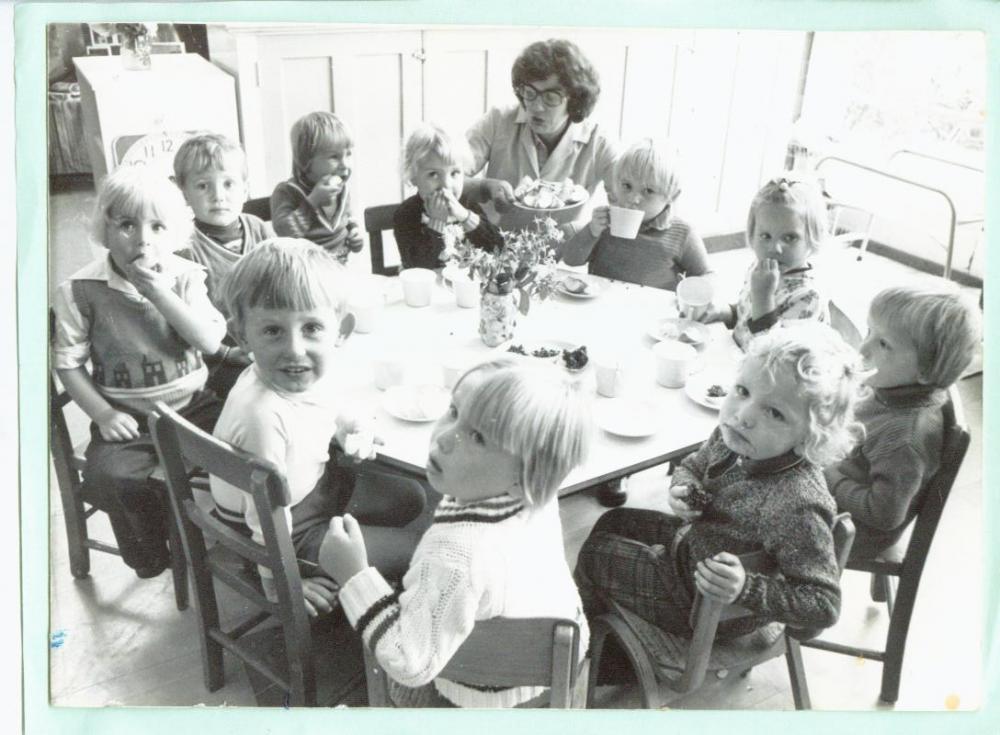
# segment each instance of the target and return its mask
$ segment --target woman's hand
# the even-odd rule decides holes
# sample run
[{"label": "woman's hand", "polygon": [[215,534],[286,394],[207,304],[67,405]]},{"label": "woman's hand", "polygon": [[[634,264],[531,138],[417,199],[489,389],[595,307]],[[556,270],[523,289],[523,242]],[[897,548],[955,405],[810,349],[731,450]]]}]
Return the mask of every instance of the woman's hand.
[{"label": "woman's hand", "polygon": [[322,570],[342,586],[355,575],[368,567],[367,552],[358,522],[349,514],[332,518],[321,545],[319,555],[319,563]]},{"label": "woman's hand", "polygon": [[594,208],[589,226],[591,234],[595,237],[599,237],[609,226],[610,222],[610,206],[600,206]]},{"label": "woman's hand", "polygon": [[482,184],[484,192],[486,192],[490,201],[492,201],[496,211],[502,213],[508,211],[515,200],[513,188],[510,183],[504,180],[496,179],[484,179]]},{"label": "woman's hand", "polygon": [[713,556],[698,562],[695,572],[695,582],[699,591],[704,595],[725,604],[731,604],[738,598],[745,584],[746,574],[738,557],[728,552],[721,552]]},{"label": "woman's hand", "polygon": [[689,522],[699,517],[703,511],[693,509],[687,504],[686,500],[689,495],[691,488],[685,484],[672,485],[669,489],[668,504],[675,515],[687,522]]},{"label": "woman's hand", "polygon": [[773,259],[768,258],[758,260],[750,274],[750,287],[752,304],[755,318],[762,316],[774,310],[774,300],[780,278],[780,268],[778,262]]},{"label": "woman's hand", "polygon": [[110,408],[94,418],[102,437],[106,441],[128,441],[139,437],[138,424],[135,418],[130,414]]},{"label": "woman's hand", "polygon": [[338,584],[325,577],[319,576],[317,577],[309,577],[301,579],[305,607],[308,614],[312,617],[330,613],[333,609],[333,604],[336,600],[339,589]]}]

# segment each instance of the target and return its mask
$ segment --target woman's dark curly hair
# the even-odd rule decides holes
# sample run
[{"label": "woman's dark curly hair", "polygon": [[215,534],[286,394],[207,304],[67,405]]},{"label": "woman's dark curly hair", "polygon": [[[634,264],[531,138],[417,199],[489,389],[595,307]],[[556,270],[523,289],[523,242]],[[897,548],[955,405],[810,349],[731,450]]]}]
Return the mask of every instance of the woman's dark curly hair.
[{"label": "woman's dark curly hair", "polygon": [[513,64],[511,75],[515,94],[521,85],[544,80],[554,73],[568,94],[567,112],[571,121],[580,122],[589,116],[598,99],[600,92],[599,76],[591,63],[574,43],[563,39],[550,39],[533,43],[524,49]]}]

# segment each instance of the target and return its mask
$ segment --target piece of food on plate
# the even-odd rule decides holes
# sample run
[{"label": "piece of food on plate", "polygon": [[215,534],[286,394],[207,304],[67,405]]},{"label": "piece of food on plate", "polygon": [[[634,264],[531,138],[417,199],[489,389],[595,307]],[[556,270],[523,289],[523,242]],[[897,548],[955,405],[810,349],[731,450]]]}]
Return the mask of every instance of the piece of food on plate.
[{"label": "piece of food on plate", "polygon": [[568,370],[579,370],[585,367],[589,361],[586,346],[581,346],[574,350],[562,350],[562,359],[565,366]]},{"label": "piece of food on plate", "polygon": [[563,288],[567,291],[574,294],[581,295],[586,294],[590,289],[591,284],[583,279],[571,275],[566,277],[562,282]]},{"label": "piece of food on plate", "polygon": [[703,340],[702,334],[698,327],[694,326],[690,326],[681,331],[678,337],[680,341],[690,344],[700,344]]},{"label": "piece of food on plate", "polygon": [[706,395],[711,398],[719,398],[727,396],[727,390],[722,386],[718,384],[713,384],[706,390]]},{"label": "piece of food on plate", "polygon": [[508,352],[525,356],[528,356],[528,354],[522,345],[518,344],[514,345],[513,344],[508,347]]}]

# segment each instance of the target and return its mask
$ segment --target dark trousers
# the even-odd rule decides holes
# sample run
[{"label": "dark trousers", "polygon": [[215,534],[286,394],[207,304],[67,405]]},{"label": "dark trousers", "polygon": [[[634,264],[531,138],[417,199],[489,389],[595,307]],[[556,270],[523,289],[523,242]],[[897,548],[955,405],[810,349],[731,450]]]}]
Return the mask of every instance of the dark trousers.
[{"label": "dark trousers", "polygon": [[[91,424],[91,440],[86,452],[82,491],[84,499],[108,514],[116,541],[124,563],[133,569],[166,566],[169,560],[167,545],[169,516],[164,484],[149,477],[158,464],[158,460],[145,415],[133,414],[139,425],[140,436],[132,441],[116,442],[103,440],[96,424]],[[199,391],[178,413],[205,431],[211,432],[223,405],[211,391]]]}]

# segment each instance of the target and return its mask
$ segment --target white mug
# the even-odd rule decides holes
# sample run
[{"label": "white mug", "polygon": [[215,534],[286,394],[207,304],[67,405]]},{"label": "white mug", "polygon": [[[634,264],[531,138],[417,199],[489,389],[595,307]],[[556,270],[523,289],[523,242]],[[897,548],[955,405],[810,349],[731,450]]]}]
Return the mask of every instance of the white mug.
[{"label": "white mug", "polygon": [[391,387],[403,383],[405,371],[405,364],[402,356],[394,354],[388,354],[375,359],[373,363],[373,369],[374,381],[377,388],[384,391]]},{"label": "white mug", "polygon": [[656,359],[656,379],[658,384],[668,388],[682,388],[686,383],[687,377],[697,357],[697,351],[693,346],[674,340],[665,340],[653,346],[653,352]]},{"label": "white mug", "polygon": [[429,305],[431,301],[432,287],[437,277],[433,270],[421,268],[411,268],[401,271],[400,278],[403,288],[404,299],[407,305],[413,307],[424,307]]},{"label": "white mug", "polygon": [[707,278],[698,276],[686,277],[678,283],[676,289],[677,304],[681,316],[688,319],[697,320],[707,311],[712,302],[714,288],[711,280]]},{"label": "white mug", "polygon": [[453,276],[452,285],[455,297],[456,305],[461,308],[474,308],[478,306],[480,301],[480,286],[477,280],[470,279],[465,273]]},{"label": "white mug", "polygon": [[349,303],[348,311],[355,315],[355,331],[359,333],[370,333],[376,330],[383,304],[383,299],[381,295],[367,295],[358,297]]},{"label": "white mug", "polygon": [[594,358],[597,391],[600,395],[611,398],[618,396],[622,389],[624,374],[624,362],[616,356],[599,356]]}]

